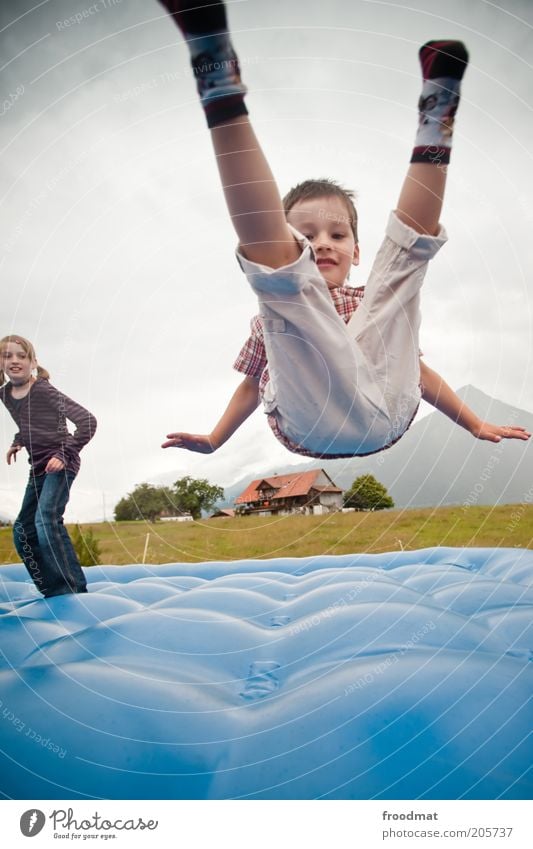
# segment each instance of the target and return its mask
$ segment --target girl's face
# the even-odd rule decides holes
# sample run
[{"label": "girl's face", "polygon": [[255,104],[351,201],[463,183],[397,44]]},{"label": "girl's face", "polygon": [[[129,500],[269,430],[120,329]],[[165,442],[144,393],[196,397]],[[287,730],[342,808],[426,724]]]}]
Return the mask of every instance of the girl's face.
[{"label": "girl's face", "polygon": [[22,346],[16,342],[8,342],[4,343],[0,351],[0,361],[5,374],[12,384],[17,385],[23,385],[29,382],[31,378],[31,372],[36,366],[36,362],[30,358]]}]

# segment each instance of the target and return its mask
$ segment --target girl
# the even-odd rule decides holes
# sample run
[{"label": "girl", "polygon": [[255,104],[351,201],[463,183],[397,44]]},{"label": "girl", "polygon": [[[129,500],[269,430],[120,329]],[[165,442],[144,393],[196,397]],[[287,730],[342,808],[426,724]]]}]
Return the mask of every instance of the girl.
[{"label": "girl", "polygon": [[[7,462],[16,461],[16,454],[24,447],[28,451],[31,470],[21,509],[13,528],[14,541],[17,551],[39,591],[46,597],[87,591],[86,580],[68,534],[63,524],[63,514],[69,498],[71,485],[80,468],[79,450],[93,437],[96,427],[96,418],[83,407],[61,393],[49,383],[49,373],[38,365],[33,345],[21,336],[9,335],[0,340],[0,397],[19,428],[7,453]],[[73,435],[69,433],[66,423],[67,418],[77,426]]]}]

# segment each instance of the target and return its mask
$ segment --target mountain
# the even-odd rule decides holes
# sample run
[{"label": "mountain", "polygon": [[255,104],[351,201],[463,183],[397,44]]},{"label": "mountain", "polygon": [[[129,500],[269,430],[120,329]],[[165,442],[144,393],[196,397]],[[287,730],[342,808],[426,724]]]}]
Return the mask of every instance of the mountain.
[{"label": "mountain", "polygon": [[[400,441],[389,450],[369,457],[327,461],[323,460],[306,461],[294,466],[272,469],[258,468],[254,477],[302,471],[319,466],[324,468],[338,486],[347,489],[356,477],[365,473],[371,473],[386,486],[397,507],[425,507],[447,505],[489,505],[526,502],[533,503],[533,441],[504,440],[498,443],[477,440],[442,414],[436,411],[413,425]],[[482,418],[497,424],[521,425],[533,433],[533,414],[513,407],[489,396],[470,385],[458,390],[458,396]],[[231,503],[253,478],[247,477],[225,489],[226,501]]]}]

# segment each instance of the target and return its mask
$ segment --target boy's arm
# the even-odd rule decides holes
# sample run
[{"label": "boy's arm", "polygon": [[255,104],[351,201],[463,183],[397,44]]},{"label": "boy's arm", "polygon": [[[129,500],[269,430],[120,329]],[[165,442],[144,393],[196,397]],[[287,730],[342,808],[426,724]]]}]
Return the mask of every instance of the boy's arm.
[{"label": "boy's arm", "polygon": [[221,418],[210,434],[203,435],[178,432],[167,434],[168,441],[162,444],[162,448],[173,447],[179,447],[195,452],[209,454],[215,451],[224,444],[243,423],[256,409],[259,404],[259,379],[247,375],[237,388]]},{"label": "boy's arm", "polygon": [[442,378],[442,377],[421,361],[420,377],[422,386],[422,398],[472,434],[476,438],[499,443],[504,438],[511,438],[527,440],[531,434],[521,427],[495,425],[482,420],[465,404]]}]

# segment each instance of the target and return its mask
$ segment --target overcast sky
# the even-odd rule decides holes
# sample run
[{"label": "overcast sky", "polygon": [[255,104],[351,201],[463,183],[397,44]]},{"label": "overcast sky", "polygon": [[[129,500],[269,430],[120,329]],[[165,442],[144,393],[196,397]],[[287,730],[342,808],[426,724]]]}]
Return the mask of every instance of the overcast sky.
[{"label": "overcast sky", "polygon": [[[31,339],[54,384],[96,414],[100,428],[86,450],[66,519],[88,521],[111,517],[114,503],[140,481],[169,482],[188,473],[225,486],[246,475],[299,460],[277,444],[259,410],[229,443],[209,458],[159,446],[172,430],[210,431],[240,379],[231,366],[246,336],[255,301],[233,257],[235,238],[225,213],[207,133],[180,36],[155,0],[45,0],[39,3],[3,1],[0,10],[2,73],[2,159],[0,252],[2,291],[0,337],[14,331]],[[531,259],[533,251],[531,71],[533,4],[529,2],[395,0],[238,0],[229,3],[231,24],[249,94],[248,106],[283,192],[304,177],[332,176],[358,192],[362,262],[351,281],[363,284],[381,238],[388,211],[394,205],[413,142],[419,89],[418,46],[431,37],[462,38],[469,47],[472,62],[463,86],[444,220],[451,240],[430,268],[424,291],[421,344],[428,362],[456,388],[469,383],[515,406],[533,410]],[[29,470],[24,455],[15,466],[0,465],[0,513],[15,517]],[[10,443],[16,427],[4,409],[0,418],[2,457]],[[81,12],[81,23],[67,21]]]}]

